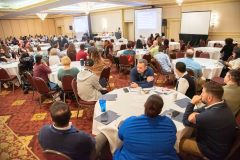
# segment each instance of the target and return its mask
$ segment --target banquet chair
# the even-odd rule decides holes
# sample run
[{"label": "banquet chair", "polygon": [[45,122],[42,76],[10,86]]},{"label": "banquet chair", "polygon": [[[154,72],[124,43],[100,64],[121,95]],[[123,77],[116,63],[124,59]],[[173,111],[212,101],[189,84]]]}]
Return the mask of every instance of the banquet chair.
[{"label": "banquet chair", "polygon": [[149,66],[151,63],[152,56],[149,54],[144,54],[142,58],[146,60],[147,60]]},{"label": "banquet chair", "polygon": [[1,84],[3,83],[7,83],[12,84],[13,88],[13,92],[14,92],[15,86],[15,84],[14,86],[15,82],[19,81],[18,80],[16,75],[9,75],[7,71],[3,68],[0,67],[0,93],[1,91]]},{"label": "banquet chair", "polygon": [[121,50],[125,50],[126,48],[126,44],[121,44],[120,49]]},{"label": "banquet chair", "polygon": [[236,131],[233,143],[229,152],[227,156],[226,156],[224,160],[235,160],[239,159],[240,155],[240,128],[236,128],[237,131]]},{"label": "banquet chair", "polygon": [[185,53],[183,52],[176,52],[176,58],[184,58],[185,57]]},{"label": "banquet chair", "polygon": [[214,77],[210,80],[212,81],[219,84],[223,86],[225,85],[224,78],[220,77]]},{"label": "banquet chair", "polygon": [[62,78],[61,82],[62,80],[62,85],[63,97],[65,103],[66,100],[66,94],[73,93],[73,89],[72,88],[71,83],[74,77],[70,75],[66,75],[63,77]]},{"label": "banquet chair", "polygon": [[79,113],[81,106],[94,107],[96,102],[97,101],[85,101],[81,99],[78,95],[77,87],[77,83],[76,78],[74,78],[71,83],[74,94],[78,105],[77,118],[78,118]]},{"label": "banquet chair", "polygon": [[111,88],[109,82],[111,68],[109,67],[104,67],[100,75],[99,81],[104,80],[105,82],[106,84],[107,82],[107,85],[111,91]]},{"label": "banquet chair", "polygon": [[162,70],[162,66],[159,64],[160,63],[155,60],[157,59],[153,59],[152,62],[152,67],[157,76],[156,80],[155,78],[155,83],[157,83],[157,81],[161,75],[164,76],[164,82],[167,81],[171,81],[173,84],[174,85],[175,76],[173,72],[165,72]]},{"label": "banquet chair", "polygon": [[54,150],[44,150],[43,152],[44,156],[46,159],[47,160],[71,160],[71,158],[65,154],[62,153]]},{"label": "banquet chair", "polygon": [[42,100],[42,96],[51,96],[52,100],[55,101],[58,96],[57,93],[59,92],[55,90],[50,90],[46,83],[42,78],[38,77],[34,77],[33,80],[34,78],[34,84],[35,82],[36,89],[40,95],[39,102],[39,103],[41,107]]},{"label": "banquet chair", "polygon": [[126,69],[130,68],[131,70],[132,66],[134,66],[134,56],[131,56],[132,62],[131,64],[129,61],[129,57],[126,55],[120,55],[119,60],[119,68],[120,66],[119,73],[120,73],[122,69]]},{"label": "banquet chair", "polygon": [[210,58],[210,54],[208,52],[204,52],[200,54],[199,58],[205,58],[209,59]]},{"label": "banquet chair", "polygon": [[0,58],[0,62],[7,62],[7,59],[4,58]]},{"label": "banquet chair", "polygon": [[196,59],[198,57],[200,57],[200,54],[203,53],[201,50],[197,50],[195,54]]},{"label": "banquet chair", "polygon": [[32,99],[33,101],[34,93],[36,91],[36,87],[33,77],[30,73],[31,72],[24,72],[24,76],[28,79],[27,80],[29,83],[31,85],[33,94],[32,95]]}]

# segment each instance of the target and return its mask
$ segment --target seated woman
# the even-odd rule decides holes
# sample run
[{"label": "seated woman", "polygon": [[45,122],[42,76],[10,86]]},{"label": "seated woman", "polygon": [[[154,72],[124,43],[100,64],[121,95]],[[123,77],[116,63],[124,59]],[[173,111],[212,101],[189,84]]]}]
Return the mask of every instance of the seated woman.
[{"label": "seated woman", "polygon": [[49,60],[49,64],[50,66],[55,65],[59,65],[60,64],[60,60],[57,54],[57,49],[55,48],[53,48],[51,49],[49,55],[50,53]]},{"label": "seated woman", "polygon": [[64,67],[58,70],[58,80],[61,81],[62,81],[62,79],[65,75],[69,75],[74,77],[75,79],[77,76],[77,75],[79,72],[78,68],[74,67],[72,67],[70,66],[71,62],[71,59],[67,56],[63,56],[65,57],[61,58],[61,63]]},{"label": "seated woman", "polygon": [[93,73],[95,73],[97,76],[101,76],[100,75],[104,67],[112,65],[110,64],[112,63],[108,61],[110,60],[104,59],[102,58],[97,49],[98,48],[92,49],[91,54],[90,60],[91,59],[92,59],[94,63],[94,65],[88,68],[91,69]]},{"label": "seated woman", "polygon": [[240,69],[240,49],[239,47],[235,47],[232,53],[232,57],[233,59],[228,62],[226,61],[224,62],[225,66],[222,71],[220,77],[223,77],[224,78],[226,74],[229,70],[236,69]]},{"label": "seated woman", "polygon": [[150,96],[147,100],[144,105],[145,111],[144,115],[138,116],[134,116],[130,117],[123,122],[119,129],[118,136],[122,140],[123,144],[120,148],[115,151],[114,156],[114,160],[129,160],[146,159],[144,160],[161,159],[175,160],[179,159],[174,148],[175,143],[176,139],[176,127],[170,118],[163,116],[159,115],[161,112],[164,104],[162,98],[158,95],[155,94]]}]

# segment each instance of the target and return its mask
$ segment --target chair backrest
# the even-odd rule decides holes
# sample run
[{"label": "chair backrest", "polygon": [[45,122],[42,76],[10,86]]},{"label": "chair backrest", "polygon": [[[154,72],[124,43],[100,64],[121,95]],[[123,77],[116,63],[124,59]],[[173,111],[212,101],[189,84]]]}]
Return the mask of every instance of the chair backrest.
[{"label": "chair backrest", "polygon": [[186,69],[189,76],[194,77],[195,75],[194,71],[191,69],[188,68]]},{"label": "chair backrest", "polygon": [[30,73],[28,72],[24,72],[24,76],[25,76],[32,87],[34,89],[36,89],[36,85],[35,84],[34,79]]},{"label": "chair backrest", "polygon": [[72,159],[68,156],[60,152],[53,150],[44,150],[43,153],[44,153],[44,157],[48,160],[70,160]]},{"label": "chair backrest", "polygon": [[210,54],[208,52],[204,52],[200,54],[200,58],[208,58],[209,59],[210,58]]},{"label": "chair backrest", "polygon": [[236,132],[234,140],[230,151],[225,159],[226,160],[232,160],[239,159],[240,153],[240,129],[238,128]]},{"label": "chair backrest", "polygon": [[62,77],[62,87],[63,91],[73,91],[71,84],[71,83],[74,78],[73,76],[69,75],[64,75],[66,76]]},{"label": "chair backrest", "polygon": [[120,55],[119,60],[119,65],[129,65],[128,57],[125,55]]},{"label": "chair backrest", "polygon": [[200,57],[200,54],[203,53],[201,50],[197,50],[195,54],[195,57]]},{"label": "chair backrest", "polygon": [[34,81],[37,91],[41,94],[46,94],[50,92],[50,90],[47,85],[46,83],[42,78],[38,77],[34,77],[34,79],[33,77]]},{"label": "chair backrest", "polygon": [[0,58],[0,62],[7,62],[7,59],[4,58]]},{"label": "chair backrest", "polygon": [[0,68],[0,80],[9,79],[10,77],[8,73],[4,68]]},{"label": "chair backrest", "polygon": [[185,54],[184,52],[177,52],[176,54],[176,58],[184,58]]},{"label": "chair backrest", "polygon": [[144,54],[142,58],[146,60],[147,60],[148,64],[152,63],[151,62],[152,56],[149,54]]},{"label": "chair backrest", "polygon": [[120,47],[120,50],[125,50],[126,48],[126,44],[122,44]]},{"label": "chair backrest", "polygon": [[100,79],[105,78],[105,79],[108,83],[109,80],[111,68],[109,67],[104,67],[100,75]]},{"label": "chair backrest", "polygon": [[152,63],[152,67],[154,71],[154,72],[158,73],[163,74],[161,65],[158,63],[156,59],[153,59]]},{"label": "chair backrest", "polygon": [[77,83],[76,78],[74,78],[71,83],[72,89],[74,93],[77,103],[79,104],[79,102],[81,99],[78,95],[77,87]]}]

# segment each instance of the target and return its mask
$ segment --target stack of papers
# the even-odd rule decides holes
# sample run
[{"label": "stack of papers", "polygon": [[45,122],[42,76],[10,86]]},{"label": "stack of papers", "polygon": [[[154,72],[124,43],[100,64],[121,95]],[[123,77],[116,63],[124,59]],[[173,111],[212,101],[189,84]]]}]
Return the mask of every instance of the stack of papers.
[{"label": "stack of papers", "polygon": [[[95,118],[95,120],[105,125],[107,125],[118,118],[119,117],[121,116],[116,113],[116,112],[109,110],[108,111],[103,113]],[[103,120],[104,117],[104,122]]]},{"label": "stack of papers", "polygon": [[118,94],[106,94],[104,95],[103,95],[99,98],[101,99],[105,99],[107,101],[116,101],[117,95]]},{"label": "stack of papers", "polygon": [[186,108],[188,104],[191,100],[188,98],[185,98],[177,100],[176,99],[175,104],[176,104],[180,107],[182,108]]}]

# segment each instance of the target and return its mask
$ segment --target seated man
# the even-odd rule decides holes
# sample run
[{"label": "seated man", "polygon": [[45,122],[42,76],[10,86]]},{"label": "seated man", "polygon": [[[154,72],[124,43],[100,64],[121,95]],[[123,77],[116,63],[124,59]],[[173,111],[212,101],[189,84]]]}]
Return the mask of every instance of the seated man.
[{"label": "seated man", "polygon": [[202,87],[202,85],[205,81],[205,78],[202,77],[203,73],[202,75],[202,68],[200,64],[198,62],[194,61],[193,57],[194,55],[194,51],[191,49],[187,49],[186,53],[186,57],[184,58],[182,58],[178,61],[185,63],[186,67],[186,68],[190,69],[194,72],[194,76],[196,80],[197,84],[197,88],[196,89],[197,91],[201,91]]},{"label": "seated man", "polygon": [[236,95],[240,95],[240,85],[239,87],[240,79],[240,72],[237,70],[229,70],[226,75],[224,79],[224,81],[226,84],[227,85],[223,86],[224,92],[223,99],[226,100],[227,106],[230,108],[234,115],[238,114],[237,113],[240,109],[240,98]]},{"label": "seated man", "polygon": [[45,125],[40,131],[38,137],[39,142],[42,148],[45,150],[47,149],[54,150],[61,152],[67,155],[74,160],[82,159],[83,160],[87,160],[91,159],[95,152],[95,142],[94,138],[84,132],[77,129],[69,121],[71,117],[71,112],[67,104],[66,104],[62,102],[56,102],[51,106],[50,110],[51,116],[54,123],[51,125]]},{"label": "seated man", "polygon": [[131,82],[131,87],[134,88],[140,87],[145,88],[153,87],[154,81],[154,73],[153,69],[147,66],[147,61],[144,59],[139,59],[138,62],[137,66],[132,69],[130,73],[130,77],[132,84]]},{"label": "seated man", "polygon": [[179,60],[181,62],[185,63],[187,69],[188,68],[192,70],[193,70],[195,78],[197,79],[201,77],[202,77],[202,68],[200,64],[198,62],[194,61],[193,57],[194,55],[194,51],[191,49],[187,49],[186,53],[186,57]]},{"label": "seated man", "polygon": [[[234,139],[236,123],[233,115],[231,111],[227,106],[222,99],[223,93],[224,92],[222,86],[216,83],[212,82],[208,82],[203,85],[203,90],[201,96],[194,96],[191,101],[188,105],[185,111],[183,118],[183,124],[187,126],[194,127],[196,130],[196,137],[189,139],[182,139],[180,142],[180,151],[190,153],[197,156],[206,157],[209,159],[217,160],[224,159],[231,149],[232,143]],[[207,105],[206,107],[194,110],[195,105],[201,102],[201,101]]]},{"label": "seated man", "polygon": [[164,53],[163,52],[162,47],[159,47],[159,50],[158,55],[157,53],[154,57],[159,64],[161,65],[163,72],[168,73],[172,72],[170,60],[168,55]]},{"label": "seated man", "polygon": [[177,91],[182,93],[183,94],[184,94],[190,98],[191,98],[195,95],[195,91],[196,89],[194,80],[191,76],[190,77],[186,71],[186,65],[182,62],[178,62],[177,61],[176,66],[175,72],[178,77],[179,77],[178,81],[176,85],[176,89]]}]

